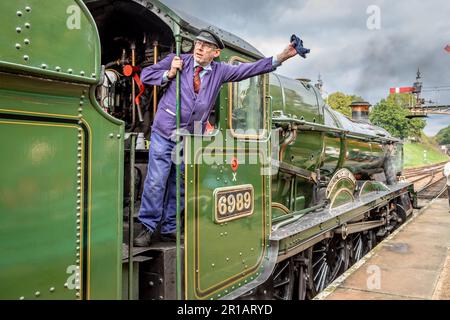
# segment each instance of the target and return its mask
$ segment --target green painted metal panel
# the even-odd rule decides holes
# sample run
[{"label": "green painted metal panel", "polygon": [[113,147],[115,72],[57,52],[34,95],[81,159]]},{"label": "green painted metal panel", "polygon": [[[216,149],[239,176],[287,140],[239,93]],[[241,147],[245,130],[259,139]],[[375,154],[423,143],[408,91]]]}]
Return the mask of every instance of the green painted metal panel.
[{"label": "green painted metal panel", "polygon": [[18,0],[14,1],[2,1],[0,8],[0,16],[2,21],[0,51],[0,69],[14,69],[61,79],[65,79],[90,83],[97,83],[100,75],[100,48],[99,39],[95,23],[83,2],[79,0],[60,0],[56,1],[44,0]]},{"label": "green painted metal panel", "polygon": [[322,133],[318,132],[310,131],[298,131],[297,137],[293,143],[288,145],[282,159],[279,159],[285,162],[294,166],[312,171],[316,169],[319,163],[322,154],[323,140]]},{"label": "green painted metal panel", "polygon": [[[59,124],[40,122],[0,119],[0,141],[5,154],[0,159],[0,165],[3,169],[0,187],[0,282],[1,286],[0,297],[4,299],[35,298],[52,299],[76,299],[75,283],[70,278],[74,273],[76,264],[77,215],[77,166],[78,126],[73,124]],[[70,288],[65,288],[64,283],[69,283]]]},{"label": "green painted metal panel", "polygon": [[[119,299],[121,294],[122,205],[123,191],[123,123],[110,117],[102,111],[93,98],[95,88],[67,83],[17,75],[0,75],[9,81],[0,83],[0,114],[2,142],[11,156],[3,158],[2,166],[9,175],[0,181],[1,198],[0,219],[3,225],[9,224],[7,233],[0,233],[2,243],[0,251],[9,253],[0,265],[0,274],[7,279],[16,279],[7,285],[15,285],[21,292],[0,290],[10,298],[31,297],[39,290],[41,298]],[[51,162],[39,162],[25,161],[24,154],[32,152],[36,146],[46,156],[54,155]],[[34,197],[24,196],[27,201],[34,201],[29,207],[16,191],[17,182],[33,187]],[[79,297],[71,284],[75,280],[74,269],[69,266],[80,264]],[[37,219],[29,221],[28,228],[33,227],[33,232],[23,228],[23,220],[16,217],[30,214]],[[33,272],[22,273],[20,282],[14,270],[21,270],[28,265],[39,265]],[[27,129],[12,127],[9,122],[39,123],[39,125],[28,125]],[[5,203],[4,198],[12,194],[16,197]],[[28,246],[29,239],[35,239],[36,246]],[[43,88],[45,83],[47,89],[39,93],[36,88]],[[73,131],[63,130],[66,126],[73,127]],[[59,197],[55,198],[55,189],[60,191]],[[39,277],[47,282],[34,282]],[[28,242],[19,241],[24,235]],[[19,213],[13,216],[8,213],[12,211]],[[41,245],[41,240],[52,245]],[[7,283],[0,281],[1,289]],[[56,289],[49,296],[50,288]],[[57,180],[62,186],[55,186]],[[34,211],[27,212],[31,206]],[[15,248],[13,254],[9,248]]]},{"label": "green painted metal panel", "polygon": [[[252,148],[247,145],[240,151],[236,152],[234,148],[227,149],[211,146],[211,142],[201,142],[198,137],[186,137],[185,150],[189,150],[189,159],[196,159],[196,164],[187,164],[185,171],[186,180],[185,253],[186,298],[193,299],[219,298],[227,293],[252,280],[260,273],[267,252],[268,238],[270,230],[270,214],[268,196],[270,176],[261,175],[262,162],[266,161],[267,153],[264,142],[256,148]],[[244,216],[225,222],[217,222],[216,217],[216,203],[214,195],[217,190],[223,187],[237,188],[250,184],[254,190],[253,213],[248,216]],[[215,157],[217,164],[209,164],[200,158],[215,149]],[[236,172],[236,178],[233,182],[233,171],[230,165],[232,157],[237,157],[239,161],[239,166]],[[260,160],[254,164],[248,163],[249,154]],[[233,139],[230,135],[226,139]]]}]

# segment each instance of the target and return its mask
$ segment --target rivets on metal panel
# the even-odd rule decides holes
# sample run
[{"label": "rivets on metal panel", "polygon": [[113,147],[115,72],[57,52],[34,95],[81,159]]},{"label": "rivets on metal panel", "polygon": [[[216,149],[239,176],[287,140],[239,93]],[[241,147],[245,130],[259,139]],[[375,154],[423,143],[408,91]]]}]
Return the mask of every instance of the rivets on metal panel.
[{"label": "rivets on metal panel", "polygon": [[84,71],[80,71],[80,75],[83,76],[85,75],[85,72]]},{"label": "rivets on metal panel", "polygon": [[76,294],[76,297],[80,297],[80,293],[78,291]]},{"label": "rivets on metal panel", "polygon": [[81,202],[78,198],[77,203],[78,204],[82,203]]},{"label": "rivets on metal panel", "polygon": [[76,255],[77,258],[81,255],[77,252]]},{"label": "rivets on metal panel", "polygon": [[73,69],[70,68],[66,71],[70,74],[74,73],[73,72]]},{"label": "rivets on metal panel", "polygon": [[110,133],[109,136],[110,138],[114,138],[114,134],[112,133]]},{"label": "rivets on metal panel", "polygon": [[83,100],[82,102],[81,100],[79,103],[80,106],[83,106],[84,104]]},{"label": "rivets on metal panel", "polygon": [[66,282],[64,285],[65,288],[68,288],[68,284]]},{"label": "rivets on metal panel", "polygon": [[[30,44],[30,40],[26,38],[25,40],[24,38],[24,42],[27,46],[28,45]],[[58,68],[58,67],[57,66],[57,68]]]},{"label": "rivets on metal panel", "polygon": [[25,9],[27,12],[31,12],[31,7],[30,6],[26,6]]},{"label": "rivets on metal panel", "polygon": [[91,76],[92,78],[96,78],[96,74],[94,73],[92,73]]},{"label": "rivets on metal panel", "polygon": [[227,261],[231,260],[227,257],[226,260]]},{"label": "rivets on metal panel", "polygon": [[76,261],[76,264],[79,264],[80,262],[80,260],[78,258]]},{"label": "rivets on metal panel", "polygon": [[41,68],[43,69],[47,69],[47,65],[45,64],[41,64]]},{"label": "rivets on metal panel", "polygon": [[35,291],[35,296],[38,297],[40,296],[40,292],[38,290],[36,293]]},{"label": "rivets on metal panel", "polygon": [[61,67],[57,66],[56,68],[55,66],[55,70],[58,72],[62,71],[61,70]]},{"label": "rivets on metal panel", "polygon": [[79,119],[78,124],[82,125],[80,124],[82,124],[84,123],[80,120]]},{"label": "rivets on metal panel", "polygon": [[31,27],[31,24],[29,23],[25,23],[24,26],[28,29],[32,28]]},{"label": "rivets on metal panel", "polygon": [[76,235],[78,238],[80,235],[80,233],[78,231]]},{"label": "rivets on metal panel", "polygon": [[17,33],[21,33],[22,29],[19,27],[17,27],[16,30]]},{"label": "rivets on metal panel", "polygon": [[27,61],[29,60],[29,56],[28,55],[24,55],[23,58],[26,62]]},{"label": "rivets on metal panel", "polygon": [[224,232],[224,235],[227,236],[229,234],[226,232]]},{"label": "rivets on metal panel", "polygon": [[23,300],[26,298],[23,296],[22,296],[18,299]]},{"label": "rivets on metal panel", "polygon": [[22,46],[18,43],[17,42],[15,46],[16,48],[17,49],[19,50],[21,47]]},{"label": "rivets on metal panel", "polygon": [[119,134],[117,134],[117,138],[120,139],[121,137],[121,135]]},{"label": "rivets on metal panel", "polygon": [[48,290],[53,293],[55,290],[55,289],[56,288],[52,287]]},{"label": "rivets on metal panel", "polygon": [[242,252],[239,252],[239,255],[242,256]]},{"label": "rivets on metal panel", "polygon": [[213,264],[212,262],[211,267],[214,268],[215,266],[214,262]]},{"label": "rivets on metal panel", "polygon": [[80,219],[77,219],[76,222],[78,225],[80,223]]},{"label": "rivets on metal panel", "polygon": [[21,17],[23,14],[21,11],[18,11],[16,12],[17,16]]},{"label": "rivets on metal panel", "polygon": [[254,251],[254,248],[249,249],[252,251]]},{"label": "rivets on metal panel", "polygon": [[78,172],[77,177],[81,177],[81,173],[79,173]]},{"label": "rivets on metal panel", "polygon": [[80,250],[80,247],[78,246],[77,245],[76,250]]},{"label": "rivets on metal panel", "polygon": [[79,244],[80,242],[79,238],[78,240],[77,238],[76,243]]},{"label": "rivets on metal panel", "polygon": [[220,233],[220,236],[223,236],[223,233]]}]

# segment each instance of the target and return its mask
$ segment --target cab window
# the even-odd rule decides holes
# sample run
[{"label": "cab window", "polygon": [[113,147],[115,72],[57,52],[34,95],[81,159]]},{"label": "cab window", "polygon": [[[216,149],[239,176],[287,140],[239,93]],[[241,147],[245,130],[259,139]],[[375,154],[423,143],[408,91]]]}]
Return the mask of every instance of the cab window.
[{"label": "cab window", "polygon": [[[229,96],[231,114],[230,125],[233,134],[237,137],[254,138],[258,138],[264,135],[265,123],[265,96],[264,75],[260,75],[237,82],[230,83],[230,98]],[[237,65],[246,61],[236,57],[232,59],[232,64]]]}]

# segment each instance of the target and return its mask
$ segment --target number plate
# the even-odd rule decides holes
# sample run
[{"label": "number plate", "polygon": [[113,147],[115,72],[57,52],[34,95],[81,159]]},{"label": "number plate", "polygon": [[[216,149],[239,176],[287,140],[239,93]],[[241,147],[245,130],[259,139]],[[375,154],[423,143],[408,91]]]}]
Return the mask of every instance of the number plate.
[{"label": "number plate", "polygon": [[215,222],[220,223],[251,215],[253,213],[254,205],[254,190],[252,185],[248,184],[246,185],[218,188],[214,190],[215,208]]}]

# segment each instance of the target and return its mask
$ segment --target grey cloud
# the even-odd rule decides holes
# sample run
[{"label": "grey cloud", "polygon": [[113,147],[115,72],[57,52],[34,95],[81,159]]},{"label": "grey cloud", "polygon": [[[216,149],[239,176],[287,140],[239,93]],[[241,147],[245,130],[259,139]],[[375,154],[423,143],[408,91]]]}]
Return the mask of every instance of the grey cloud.
[{"label": "grey cloud", "polygon": [[[300,34],[308,47],[312,50],[307,59],[295,58],[287,62],[276,71],[281,74],[292,77],[306,77],[315,80],[320,72],[325,83],[325,89],[329,92],[340,91],[350,94],[361,95],[373,104],[387,96],[389,87],[398,86],[409,86],[414,82],[416,70],[420,67],[423,77],[424,86],[450,85],[449,73],[450,69],[450,53],[446,53],[443,48],[450,43],[450,20],[448,16],[450,4],[447,0],[426,1],[416,0],[389,1],[385,0],[316,0],[303,1],[293,0],[268,1],[246,0],[215,1],[211,0],[163,0],[167,5],[175,7],[218,26],[241,37],[253,45],[267,56],[276,54],[283,48],[292,33]],[[378,5],[381,11],[381,30],[367,30],[366,21],[369,16],[366,12],[368,5]],[[437,94],[431,93],[423,94],[427,98],[439,97],[439,103],[450,103],[450,91]]]}]

